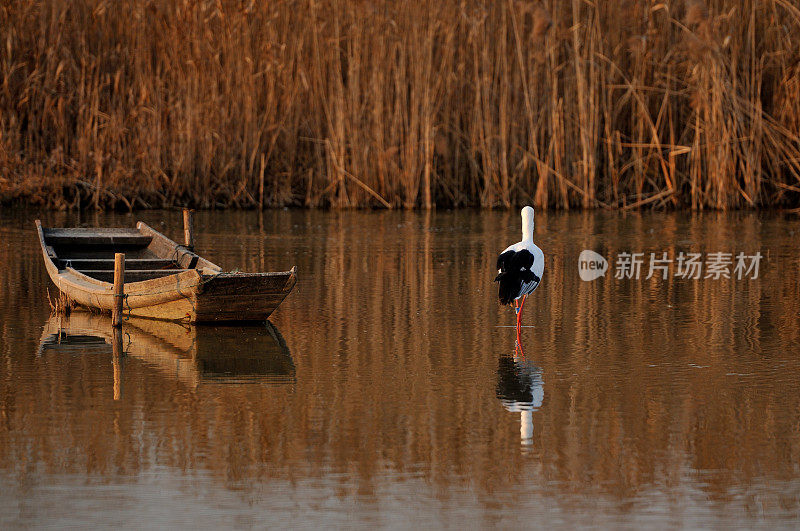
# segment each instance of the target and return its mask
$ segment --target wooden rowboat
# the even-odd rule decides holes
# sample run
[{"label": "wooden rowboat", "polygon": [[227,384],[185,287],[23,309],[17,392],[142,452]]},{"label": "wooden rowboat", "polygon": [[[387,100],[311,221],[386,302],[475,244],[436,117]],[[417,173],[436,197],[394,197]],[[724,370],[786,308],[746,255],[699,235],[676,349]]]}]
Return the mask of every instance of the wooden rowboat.
[{"label": "wooden rowboat", "polygon": [[125,253],[124,313],[139,317],[196,323],[264,321],[290,293],[296,282],[296,266],[288,271],[260,273],[225,272],[218,266],[196,254],[190,247],[178,244],[141,221],[134,228],[43,228],[39,219],[36,223],[46,269],[53,282],[70,303],[109,312],[114,309],[115,297],[113,292],[114,260],[115,253]]}]

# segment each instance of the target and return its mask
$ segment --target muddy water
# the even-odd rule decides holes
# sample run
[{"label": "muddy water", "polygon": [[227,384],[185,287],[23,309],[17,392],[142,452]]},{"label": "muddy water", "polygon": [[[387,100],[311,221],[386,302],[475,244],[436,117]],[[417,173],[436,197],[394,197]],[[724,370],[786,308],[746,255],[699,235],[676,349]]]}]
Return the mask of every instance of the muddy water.
[{"label": "muddy water", "polygon": [[[521,352],[515,352],[514,312],[497,306],[492,278],[496,253],[519,237],[518,214],[501,212],[374,213],[289,211],[197,214],[197,248],[224,268],[254,271],[299,267],[298,286],[263,329],[194,330],[126,322],[120,353],[103,318],[74,316],[67,322],[49,318],[46,277],[32,223],[40,214],[46,226],[115,226],[145,220],[176,239],[181,235],[180,212],[84,216],[6,209],[0,216],[0,528],[57,525],[236,527],[344,525],[458,527],[560,525],[640,526],[797,525],[800,514],[800,283],[797,219],[776,214],[536,214],[536,238],[547,258],[543,283],[525,306]],[[677,278],[674,266],[647,279],[650,252],[674,258],[681,252],[762,254],[758,277],[706,279]],[[577,258],[587,248],[609,259],[607,275],[586,283],[579,278]],[[620,253],[646,253],[640,278],[615,278]]]}]

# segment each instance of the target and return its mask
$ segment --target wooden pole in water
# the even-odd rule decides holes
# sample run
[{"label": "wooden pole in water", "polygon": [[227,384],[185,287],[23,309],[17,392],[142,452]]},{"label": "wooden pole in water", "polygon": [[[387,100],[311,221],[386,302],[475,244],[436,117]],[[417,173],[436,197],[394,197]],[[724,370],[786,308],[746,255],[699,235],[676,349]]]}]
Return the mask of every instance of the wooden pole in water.
[{"label": "wooden pole in water", "polygon": [[193,211],[187,208],[183,209],[184,233],[185,246],[191,250],[193,250],[194,246],[193,225]]},{"label": "wooden pole in water", "polygon": [[114,296],[114,305],[112,313],[112,325],[115,327],[120,327],[122,323],[122,312],[124,293],[125,259],[125,253],[115,253],[114,276],[114,284],[113,288]]}]

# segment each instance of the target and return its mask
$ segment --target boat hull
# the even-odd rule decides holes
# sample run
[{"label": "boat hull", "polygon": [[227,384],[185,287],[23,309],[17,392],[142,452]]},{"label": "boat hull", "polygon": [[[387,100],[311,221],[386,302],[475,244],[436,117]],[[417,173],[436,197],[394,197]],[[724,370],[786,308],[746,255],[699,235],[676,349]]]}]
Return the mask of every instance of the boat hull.
[{"label": "boat hull", "polygon": [[296,282],[296,278],[292,271],[279,273],[223,273],[211,276],[202,276],[189,288],[174,291],[179,296],[171,301],[150,305],[135,305],[138,297],[129,295],[128,299],[134,307],[124,306],[124,312],[134,316],[149,318],[197,323],[262,321],[267,319],[290,293]]}]

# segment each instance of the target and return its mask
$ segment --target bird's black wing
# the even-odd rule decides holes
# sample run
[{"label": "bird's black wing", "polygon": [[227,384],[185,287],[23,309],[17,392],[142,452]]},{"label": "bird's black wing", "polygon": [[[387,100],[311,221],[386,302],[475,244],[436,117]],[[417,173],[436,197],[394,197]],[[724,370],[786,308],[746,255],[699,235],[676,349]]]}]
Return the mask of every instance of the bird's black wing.
[{"label": "bird's black wing", "polygon": [[499,299],[501,304],[511,304],[513,300],[521,296],[523,286],[529,283],[534,282],[537,286],[540,279],[530,270],[534,263],[534,257],[532,253],[525,249],[518,251],[509,250],[503,253],[499,256],[497,262],[498,274],[494,281],[499,282]]},{"label": "bird's black wing", "polygon": [[[497,261],[497,265],[496,267],[499,273],[510,270],[511,263],[511,259],[517,252],[510,250],[499,254]],[[497,281],[497,278],[494,280]]]}]

